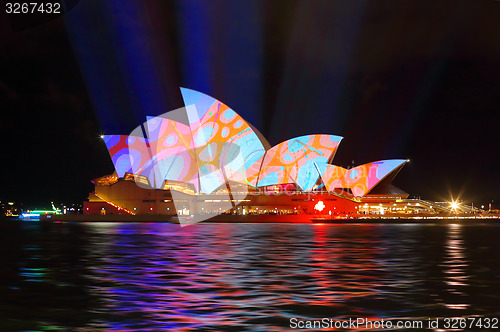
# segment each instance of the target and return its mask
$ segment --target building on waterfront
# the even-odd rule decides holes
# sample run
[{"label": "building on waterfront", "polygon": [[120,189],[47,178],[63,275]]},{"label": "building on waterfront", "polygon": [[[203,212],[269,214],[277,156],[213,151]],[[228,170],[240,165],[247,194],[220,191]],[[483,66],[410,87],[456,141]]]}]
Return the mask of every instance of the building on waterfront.
[{"label": "building on waterfront", "polygon": [[5,200],[1,199],[0,202],[0,217],[12,217],[19,216],[22,212],[22,205],[20,202]]},{"label": "building on waterfront", "polygon": [[233,110],[214,98],[193,90],[180,88],[186,108],[156,117],[147,117],[147,121],[129,135],[104,135],[103,139],[107,147],[115,168],[115,173],[94,180],[95,190],[84,204],[84,214],[109,214],[204,215],[228,213],[237,214],[310,214],[318,213],[337,216],[349,216],[355,214],[383,213],[387,211],[402,213],[416,210],[397,206],[409,195],[392,184],[392,180],[408,161],[404,159],[382,160],[350,168],[344,168],[334,165],[334,156],[343,137],[326,134],[312,134],[289,139],[272,147],[262,135]]}]

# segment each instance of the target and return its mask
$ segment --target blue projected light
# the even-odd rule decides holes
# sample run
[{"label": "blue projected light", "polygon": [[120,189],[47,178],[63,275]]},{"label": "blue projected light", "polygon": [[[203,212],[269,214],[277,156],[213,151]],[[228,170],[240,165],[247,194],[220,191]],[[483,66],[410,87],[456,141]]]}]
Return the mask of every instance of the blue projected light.
[{"label": "blue projected light", "polygon": [[407,162],[407,160],[399,159],[394,159],[390,160],[386,160],[382,161],[376,164],[379,164],[376,170],[376,177],[380,179],[382,179],[397,168],[398,167]]},{"label": "blue projected light", "polygon": [[299,168],[297,175],[296,182],[303,190],[307,191],[311,190],[318,180],[321,174],[318,171],[318,167],[321,171],[321,169],[326,167],[328,159],[324,157],[317,157],[307,161],[303,166]]},{"label": "blue projected light", "polygon": [[259,180],[259,186],[262,186],[260,187],[266,186],[275,185],[279,183],[279,177],[278,172],[271,172],[265,177],[261,180]]}]

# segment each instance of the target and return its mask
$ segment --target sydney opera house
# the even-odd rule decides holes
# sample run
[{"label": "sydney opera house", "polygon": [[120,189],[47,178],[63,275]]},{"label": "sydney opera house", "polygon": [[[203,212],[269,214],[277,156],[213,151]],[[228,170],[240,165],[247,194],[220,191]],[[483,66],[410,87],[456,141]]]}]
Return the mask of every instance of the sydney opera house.
[{"label": "sydney opera house", "polygon": [[347,169],[334,165],[334,157],[343,137],[326,134],[312,134],[289,139],[272,147],[260,133],[229,107],[208,95],[189,89],[181,88],[185,108],[154,117],[147,117],[146,121],[129,135],[106,135],[102,137],[106,145],[115,168],[115,173],[94,180],[95,190],[84,204],[84,214],[179,215],[218,215],[222,214],[243,215],[277,214],[284,215],[319,214],[337,216],[345,216],[376,211],[378,204],[388,204],[406,199],[408,194],[392,185],[392,180],[408,161],[404,159],[382,160]]}]

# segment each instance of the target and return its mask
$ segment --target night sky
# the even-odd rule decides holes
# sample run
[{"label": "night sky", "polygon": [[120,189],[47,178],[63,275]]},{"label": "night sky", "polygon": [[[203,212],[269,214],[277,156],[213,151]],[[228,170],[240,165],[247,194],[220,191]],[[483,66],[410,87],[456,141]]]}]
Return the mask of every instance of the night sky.
[{"label": "night sky", "polygon": [[71,9],[62,16],[46,22],[5,15],[3,7],[0,13],[0,95],[2,154],[0,198],[23,201],[27,207],[51,202],[81,202],[92,189],[91,179],[114,172],[100,134],[128,134],[149,115],[157,115],[183,106],[178,86],[182,86],[206,93],[227,104],[263,133],[272,145],[303,134],[332,134],[344,136],[333,164],[346,167],[383,159],[406,158],[411,160],[396,177],[395,184],[413,196],[439,201],[459,198],[469,203],[499,205],[500,171],[499,142],[500,134],[500,1],[332,1],[161,1],[119,0],[99,1],[81,0],[66,3]]}]

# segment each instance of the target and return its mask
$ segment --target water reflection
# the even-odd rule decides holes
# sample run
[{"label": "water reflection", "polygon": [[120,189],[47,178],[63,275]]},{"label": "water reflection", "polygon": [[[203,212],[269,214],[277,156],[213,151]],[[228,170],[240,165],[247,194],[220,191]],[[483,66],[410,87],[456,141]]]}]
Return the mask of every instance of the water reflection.
[{"label": "water reflection", "polygon": [[215,330],[220,331],[288,331],[291,317],[304,319],[361,317],[368,318],[427,317],[498,313],[498,274],[497,259],[499,226],[374,225],[200,224],[182,228],[176,225],[148,223],[140,224],[88,223],[51,225],[45,228],[10,226],[4,230],[3,247],[9,249],[2,259],[3,266],[0,304],[6,318],[1,324],[2,330],[69,329],[125,331],[157,330],[176,331]]},{"label": "water reflection", "polygon": [[468,300],[467,287],[469,286],[468,281],[467,269],[468,265],[465,253],[464,241],[462,237],[462,232],[463,226],[458,224],[453,224],[448,227],[448,232],[446,242],[446,251],[444,260],[442,265],[445,276],[446,291],[449,292],[448,303],[443,303],[447,308],[454,309],[467,309],[471,304],[463,303]]}]

